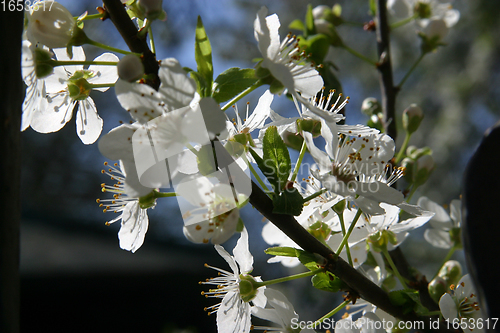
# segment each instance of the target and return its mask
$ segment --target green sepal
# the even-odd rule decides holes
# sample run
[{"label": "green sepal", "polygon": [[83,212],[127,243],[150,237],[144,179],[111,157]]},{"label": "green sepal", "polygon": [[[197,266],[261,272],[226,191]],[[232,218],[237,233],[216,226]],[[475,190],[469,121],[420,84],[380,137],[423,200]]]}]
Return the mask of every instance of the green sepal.
[{"label": "green sepal", "polygon": [[213,80],[213,75],[212,52],[210,42],[207,35],[205,30],[200,15],[198,18],[195,35],[195,58],[197,65],[197,71],[204,80],[206,85],[204,92],[203,90],[204,95],[200,94],[201,97],[210,97]]},{"label": "green sepal", "polygon": [[276,94],[280,95],[284,90],[285,88],[283,84],[279,81],[273,78],[274,80],[270,83],[270,87],[269,89],[272,94]]},{"label": "green sepal", "polygon": [[273,197],[273,213],[280,214],[284,214],[296,216],[300,215],[302,211],[304,201],[302,196],[296,188],[290,188]]},{"label": "green sepal", "polygon": [[324,34],[314,34],[316,35],[311,35],[307,38],[299,38],[299,45],[300,49],[305,51],[305,53],[309,55],[309,60],[310,60],[317,64],[323,63],[324,60],[329,50],[330,46],[330,37]]},{"label": "green sepal", "polygon": [[340,279],[334,275],[330,272],[320,272],[312,277],[311,280],[313,287],[323,291],[333,292],[337,292],[346,287],[346,284]]},{"label": "green sepal", "polygon": [[258,66],[255,72],[255,76],[258,78],[265,78],[271,76],[271,71],[270,73],[269,69],[260,66],[259,67],[260,63],[256,66]]},{"label": "green sepal", "polygon": [[189,72],[189,73],[192,79],[196,82],[198,94],[202,97],[207,97],[208,92],[209,88],[208,85],[205,80],[200,73],[193,71]]},{"label": "green sepal", "polygon": [[270,126],[266,131],[263,140],[263,163],[266,167],[265,171],[261,169],[270,182],[274,187],[274,191],[277,193],[281,192],[286,184],[291,171],[291,161],[287,147],[278,132],[276,126]]},{"label": "green sepal", "polygon": [[43,78],[48,76],[52,74],[54,66],[53,67],[54,60],[51,59],[51,54],[47,51],[41,48],[37,48],[34,50],[35,70],[34,68],[37,78]]},{"label": "green sepal", "polygon": [[305,31],[305,26],[303,22],[299,19],[296,19],[290,23],[288,27],[289,29],[296,30]]},{"label": "green sepal", "polygon": [[151,191],[150,193],[146,195],[139,198],[139,204],[140,208],[145,209],[153,207],[156,205],[156,197],[154,191]]},{"label": "green sepal", "polygon": [[258,78],[256,77],[254,69],[242,69],[234,67],[227,70],[220,74],[215,80],[212,90],[213,91],[212,96],[218,104],[219,103],[226,101],[232,98],[257,82]]},{"label": "green sepal", "polygon": [[298,254],[295,248],[289,247],[273,247],[266,249],[264,252],[269,255],[280,256],[292,257],[296,257],[299,255]]}]

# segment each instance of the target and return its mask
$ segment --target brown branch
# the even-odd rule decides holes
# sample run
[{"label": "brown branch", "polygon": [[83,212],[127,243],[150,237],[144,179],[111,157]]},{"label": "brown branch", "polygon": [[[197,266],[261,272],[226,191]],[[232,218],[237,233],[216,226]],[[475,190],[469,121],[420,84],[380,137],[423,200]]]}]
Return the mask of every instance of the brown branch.
[{"label": "brown branch", "polygon": [[159,66],[155,56],[150,50],[145,38],[141,38],[139,37],[137,28],[130,18],[124,6],[120,0],[103,0],[104,8],[107,12],[111,20],[132,52],[138,53],[142,54],[142,59],[144,66],[146,75],[151,75],[153,78],[146,80],[147,84],[158,90],[160,82],[158,75]]},{"label": "brown branch", "polygon": [[23,100],[24,89],[21,77],[21,45],[24,13],[20,11],[1,11],[0,16],[0,31],[9,32],[0,34],[0,44],[5,45],[5,49],[0,56],[0,64],[2,76],[0,83],[1,104],[0,121],[0,150],[2,154],[2,160],[0,164],[0,186],[1,190],[0,203],[0,331],[8,333],[18,333],[20,329],[20,308],[19,253],[20,247],[19,232],[21,212],[20,195],[21,143],[21,107]]},{"label": "brown branch", "polygon": [[377,68],[379,72],[379,79],[381,88],[382,104],[384,118],[383,121],[385,133],[392,137],[395,141],[397,136],[397,131],[395,113],[395,101],[397,90],[394,86],[392,66],[391,62],[390,45],[389,27],[387,19],[387,15],[386,0],[377,0],[377,21],[376,25],[377,43],[377,49],[379,60]]}]

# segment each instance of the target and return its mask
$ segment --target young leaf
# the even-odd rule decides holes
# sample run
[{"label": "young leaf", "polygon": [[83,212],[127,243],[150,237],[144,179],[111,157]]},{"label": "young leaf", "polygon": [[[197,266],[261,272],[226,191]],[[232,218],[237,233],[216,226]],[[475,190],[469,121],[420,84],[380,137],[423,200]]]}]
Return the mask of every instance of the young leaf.
[{"label": "young leaf", "polygon": [[238,94],[254,84],[258,79],[255,74],[255,69],[250,69],[230,68],[219,75],[215,80],[213,87],[213,93],[212,97],[219,103],[226,101],[232,98]]},{"label": "young leaf", "polygon": [[303,265],[307,268],[312,271],[318,269],[319,267],[317,261],[324,261],[324,258],[320,257],[319,255],[315,255],[311,253],[307,252],[303,250],[296,249],[296,253],[297,252],[296,256]]},{"label": "young leaf", "polygon": [[284,191],[278,195],[274,196],[273,201],[274,208],[273,209],[273,213],[280,214],[285,214],[297,216],[301,214],[303,207],[303,203],[304,203],[302,195],[298,192],[296,188],[292,188]]},{"label": "young leaf", "polygon": [[329,272],[322,272],[315,275],[311,278],[312,286],[320,290],[332,292],[337,292],[345,285],[342,280],[341,280],[334,275]]},{"label": "young leaf", "polygon": [[211,97],[211,89],[213,81],[213,73],[212,54],[210,42],[207,35],[205,30],[200,15],[198,17],[197,25],[195,35],[195,58],[197,65],[197,70],[200,75],[204,80],[206,84],[205,89],[200,89],[202,92],[201,97]]},{"label": "young leaf", "polygon": [[313,5],[309,4],[307,10],[305,23],[306,23],[305,35],[306,39],[309,36],[316,34],[316,29],[314,23],[314,19],[312,11],[312,6]]},{"label": "young leaf", "polygon": [[265,170],[261,169],[261,170],[273,186],[276,193],[280,193],[286,184],[291,170],[291,161],[287,147],[278,133],[276,126],[270,126],[266,131],[263,140],[263,163],[265,166]]},{"label": "young leaf", "polygon": [[269,248],[264,251],[267,254],[277,256],[297,257],[297,252],[295,248],[289,247],[271,247],[273,248]]},{"label": "young leaf", "polygon": [[273,169],[272,169],[267,165],[265,164],[263,159],[251,148],[249,148],[249,151],[256,162],[259,168],[265,176],[269,179],[268,175],[272,175],[273,173]]},{"label": "young leaf", "polygon": [[296,19],[289,24],[289,29],[296,30],[305,31],[305,27],[303,22],[299,19]]}]

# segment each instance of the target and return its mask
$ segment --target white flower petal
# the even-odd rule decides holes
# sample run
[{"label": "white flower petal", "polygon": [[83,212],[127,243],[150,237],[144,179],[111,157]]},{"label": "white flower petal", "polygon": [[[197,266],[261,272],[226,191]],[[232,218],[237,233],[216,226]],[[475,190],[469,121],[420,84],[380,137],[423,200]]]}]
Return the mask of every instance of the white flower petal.
[{"label": "white flower petal", "polygon": [[440,298],[439,303],[439,307],[443,317],[451,321],[454,319],[458,318],[458,313],[457,306],[451,295],[447,293],[446,293]]},{"label": "white flower petal", "polygon": [[248,232],[246,228],[244,228],[238,241],[233,251],[233,255],[240,268],[240,273],[250,273],[253,269],[253,257],[249,251],[248,238]]},{"label": "white flower petal", "polygon": [[424,239],[432,245],[439,248],[447,249],[451,248],[452,244],[449,232],[447,231],[436,229],[426,229],[424,235]]},{"label": "white flower petal", "polygon": [[92,98],[89,97],[86,99],[78,102],[78,110],[76,116],[76,123],[77,133],[81,140],[85,144],[91,144],[95,142],[99,137],[102,130],[103,125],[103,121],[98,114],[95,104]]},{"label": "white flower petal", "polygon": [[118,80],[115,85],[115,90],[118,100],[121,105],[130,115],[134,119],[141,123],[145,123],[163,114],[165,111],[164,103],[162,99],[162,95],[146,84],[130,83],[122,80]]},{"label": "white flower petal", "polygon": [[[96,84],[111,84],[116,82],[118,78],[118,75],[116,66],[108,65],[109,66],[101,65],[92,65],[87,69],[95,74],[95,76],[89,79],[89,83]],[[104,53],[93,60],[95,61],[118,62],[119,60],[117,56],[111,53]],[[102,92],[107,91],[110,87],[104,87],[100,88],[94,88],[94,89]]]},{"label": "white flower petal", "polygon": [[126,160],[133,161],[132,139],[135,129],[128,125],[121,125],[114,128],[108,133],[101,138],[98,143],[98,147],[101,154],[108,158],[112,160]]},{"label": "white flower petal", "polygon": [[218,333],[247,333],[250,331],[251,323],[251,311],[249,302],[243,302],[238,292],[230,291],[224,296],[217,312],[217,327]]},{"label": "white flower petal", "polygon": [[139,207],[139,201],[133,201],[128,203],[122,213],[122,220],[120,229],[118,235],[120,242],[120,246],[122,249],[134,252],[142,246],[148,227],[148,218],[146,210]]},{"label": "white flower petal", "polygon": [[167,110],[174,110],[188,105],[194,97],[196,90],[196,84],[193,79],[189,78],[177,60],[173,58],[162,59],[158,75],[159,75],[161,83],[159,91],[163,96],[163,101],[165,102]]}]

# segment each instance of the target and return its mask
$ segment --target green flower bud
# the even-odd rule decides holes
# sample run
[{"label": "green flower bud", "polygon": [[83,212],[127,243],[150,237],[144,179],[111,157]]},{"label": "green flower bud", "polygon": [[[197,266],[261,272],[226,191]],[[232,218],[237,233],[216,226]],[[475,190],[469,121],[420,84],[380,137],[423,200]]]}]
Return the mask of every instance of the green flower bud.
[{"label": "green flower bud", "polygon": [[414,8],[414,12],[417,16],[418,18],[423,19],[430,18],[432,13],[432,11],[431,7],[429,3],[419,2],[417,2]]},{"label": "green flower bud", "polygon": [[435,167],[434,161],[431,155],[422,155],[416,162],[413,167],[413,183],[419,186],[426,182]]},{"label": "green flower bud", "polygon": [[456,285],[459,281],[462,276],[462,269],[461,265],[458,261],[454,260],[448,260],[443,266],[440,270],[438,274],[438,277],[440,277],[446,281],[448,287],[452,284]]},{"label": "green flower bud", "polygon": [[424,117],[422,110],[422,109],[415,104],[411,104],[407,109],[405,109],[402,116],[402,120],[403,128],[410,134],[414,133],[418,128],[420,124]]},{"label": "green flower bud", "polygon": [[446,25],[445,21],[440,19],[435,19],[430,21],[423,31],[419,32],[418,35],[422,40],[421,51],[423,54],[435,51],[439,46],[445,45],[442,41],[448,33],[449,29]]},{"label": "green flower bud", "polygon": [[434,279],[428,284],[428,288],[429,294],[433,300],[437,303],[439,303],[439,298],[440,300],[441,296],[447,292],[449,287],[444,279],[438,276]]}]

